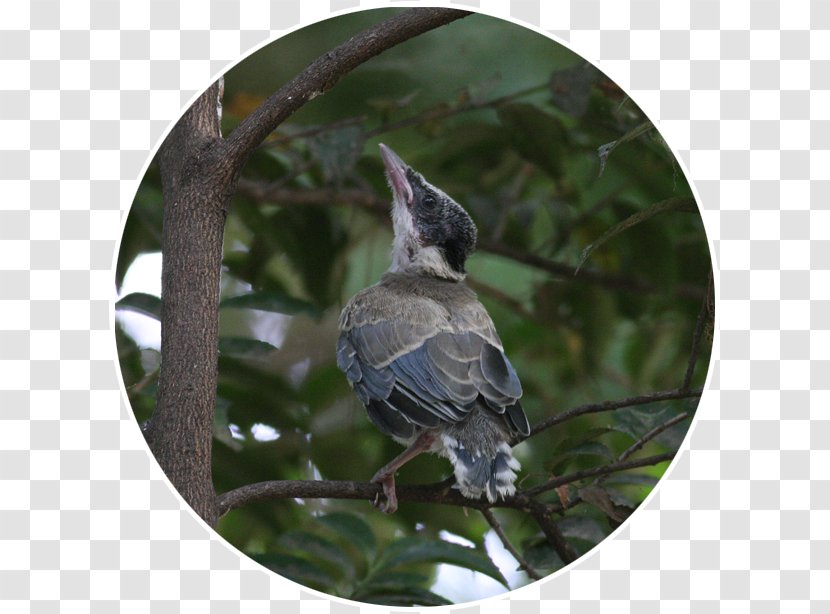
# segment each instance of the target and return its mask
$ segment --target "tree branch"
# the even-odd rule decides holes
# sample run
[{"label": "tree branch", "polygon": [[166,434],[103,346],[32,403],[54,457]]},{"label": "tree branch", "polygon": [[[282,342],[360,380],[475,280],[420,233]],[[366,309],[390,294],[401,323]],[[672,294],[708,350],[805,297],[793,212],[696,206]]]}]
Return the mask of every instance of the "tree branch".
[{"label": "tree branch", "polygon": [[646,433],[632,445],[620,454],[617,461],[622,462],[641,449],[647,443],[665,431],[688,418],[690,414],[687,412],[683,412],[652,429]]},{"label": "tree branch", "polygon": [[236,168],[240,168],[252,151],[282,122],[310,100],[328,91],[346,74],[364,62],[389,49],[414,37],[468,15],[467,11],[433,8],[413,8],[405,11],[363,31],[339,46],[319,57],[272,95],[238,125],[226,140],[224,148],[227,157]]},{"label": "tree branch", "polygon": [[673,400],[698,397],[702,394],[702,389],[683,390],[679,389],[663,391],[611,401],[581,405],[564,411],[543,420],[534,426],[529,437],[563,422],[582,415],[607,411],[611,411],[627,407],[647,404],[659,401]]},{"label": "tree branch", "polygon": [[520,564],[520,569],[525,571],[533,580],[539,580],[543,578],[526,560],[510,541],[503,528],[493,513],[490,509],[482,509],[480,511],[500,539],[505,548],[516,560]]},{"label": "tree branch", "polygon": [[540,509],[535,509],[531,513],[545,536],[560,558],[566,565],[574,561],[579,557],[571,545],[565,538],[559,528],[553,521],[548,513]]},{"label": "tree branch", "polygon": [[591,477],[600,476],[636,468],[658,464],[674,458],[676,452],[668,452],[636,460],[610,463],[602,466],[590,468],[562,476],[552,478],[544,483],[522,491],[523,496],[531,497],[567,484]]},{"label": "tree branch", "polygon": [[[532,496],[551,489],[589,477],[605,475],[629,469],[658,463],[673,458],[673,452],[628,462],[622,457],[616,462],[558,477],[533,488],[516,492],[514,496],[492,504],[484,500],[468,499],[452,488],[453,480],[449,479],[436,484],[422,485],[399,485],[396,489],[399,501],[448,504],[483,510],[495,507],[506,507],[531,512],[540,504]],[[278,499],[309,498],[353,499],[372,500],[382,491],[379,484],[350,481],[302,480],[277,480],[250,484],[219,495],[216,501],[219,517],[231,510],[253,503]],[[530,437],[554,425],[576,416],[604,411],[610,411],[630,406],[651,403],[657,400],[688,398],[700,395],[700,391],[683,391],[673,390],[619,400],[580,406],[568,410],[539,423],[532,429]],[[660,432],[644,435],[643,445],[649,436],[656,436]],[[664,431],[677,422],[662,426]]]}]

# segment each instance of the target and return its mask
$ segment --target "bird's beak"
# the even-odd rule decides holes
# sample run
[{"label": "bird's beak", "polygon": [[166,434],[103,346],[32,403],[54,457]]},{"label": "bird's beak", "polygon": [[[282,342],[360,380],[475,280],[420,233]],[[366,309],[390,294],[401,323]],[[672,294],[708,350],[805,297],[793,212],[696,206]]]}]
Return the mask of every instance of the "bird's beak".
[{"label": "bird's beak", "polygon": [[412,189],[406,176],[406,171],[408,167],[398,155],[389,147],[381,143],[380,146],[381,156],[383,160],[390,183],[396,197],[405,203],[408,207],[412,205],[414,197]]}]

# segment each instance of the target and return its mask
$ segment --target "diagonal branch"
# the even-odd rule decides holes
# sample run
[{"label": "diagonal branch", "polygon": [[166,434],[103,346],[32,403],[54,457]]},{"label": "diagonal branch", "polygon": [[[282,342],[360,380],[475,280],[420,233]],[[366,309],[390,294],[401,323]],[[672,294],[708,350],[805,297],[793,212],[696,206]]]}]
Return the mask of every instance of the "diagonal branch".
[{"label": "diagonal branch", "polygon": [[287,118],[309,101],[331,89],[342,77],[361,64],[383,52],[414,37],[468,15],[468,11],[434,8],[414,8],[402,12],[361,32],[339,46],[319,57],[272,95],[255,110],[229,135],[224,144],[225,153],[231,164],[239,170],[252,151],[262,143],[269,134]]},{"label": "diagonal branch", "polygon": [[665,431],[688,418],[690,414],[688,412],[684,412],[655,427],[646,433],[635,442],[631,446],[621,453],[617,459],[618,463],[624,461],[641,449],[647,443]]},{"label": "diagonal branch", "polygon": [[659,401],[673,400],[698,397],[702,394],[702,389],[683,390],[675,389],[609,401],[582,405],[564,411],[543,420],[535,425],[532,430],[530,436],[531,437],[542,431],[557,425],[563,422],[582,415],[607,411],[611,411],[627,407],[647,404]]},{"label": "diagonal branch", "polygon": [[510,541],[503,528],[491,510],[485,508],[480,511],[500,539],[505,548],[516,560],[520,564],[520,569],[525,571],[533,580],[539,580],[543,578],[526,560]]},{"label": "diagonal branch", "polygon": [[576,560],[578,555],[571,544],[567,541],[559,528],[552,519],[549,514],[539,509],[534,509],[531,513],[550,544],[558,554],[560,558],[566,565]]},{"label": "diagonal branch", "polygon": [[522,495],[530,497],[552,490],[560,486],[587,478],[605,475],[640,467],[649,466],[672,460],[676,453],[672,451],[636,460],[616,462],[575,472],[570,474],[553,478],[542,484],[522,491]]}]

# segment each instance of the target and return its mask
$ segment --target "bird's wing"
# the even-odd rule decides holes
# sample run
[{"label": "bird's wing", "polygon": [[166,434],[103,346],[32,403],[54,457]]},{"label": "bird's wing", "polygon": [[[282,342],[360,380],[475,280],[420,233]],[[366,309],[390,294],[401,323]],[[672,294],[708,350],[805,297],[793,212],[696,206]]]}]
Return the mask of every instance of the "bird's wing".
[{"label": "bird's wing", "polygon": [[526,434],[530,431],[527,420],[518,401],[522,394],[521,385],[515,371],[503,351],[488,316],[485,325],[467,331],[397,320],[384,320],[351,328],[341,334],[337,349],[338,365],[344,372],[378,428],[388,434],[407,439],[413,432],[413,425],[431,427],[463,420],[482,395],[487,408],[499,414],[504,414],[516,431]]}]

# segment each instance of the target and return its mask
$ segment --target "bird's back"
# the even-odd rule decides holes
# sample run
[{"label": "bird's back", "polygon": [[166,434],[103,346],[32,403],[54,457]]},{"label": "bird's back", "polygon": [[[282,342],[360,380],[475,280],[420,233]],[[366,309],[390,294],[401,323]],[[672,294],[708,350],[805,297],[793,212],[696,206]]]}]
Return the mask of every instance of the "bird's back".
[{"label": "bird's back", "polygon": [[473,332],[501,350],[502,345],[491,319],[473,292],[465,283],[409,273],[387,272],[378,283],[359,292],[348,302],[341,313],[339,325],[342,331],[383,322],[395,322],[420,328],[427,328],[437,333],[441,332],[462,333]]},{"label": "bird's back", "polygon": [[426,429],[435,429],[438,434],[433,451],[451,460],[461,492],[472,499],[485,494],[491,501],[514,491],[515,471],[519,469],[508,444],[516,435],[529,433],[528,422],[519,402],[521,386],[513,369],[503,352],[502,345],[489,316],[473,292],[462,282],[404,273],[386,273],[379,283],[356,294],[343,309],[340,320],[341,336],[338,346],[338,363],[364,404],[371,420],[379,429],[402,443],[410,443]]}]

